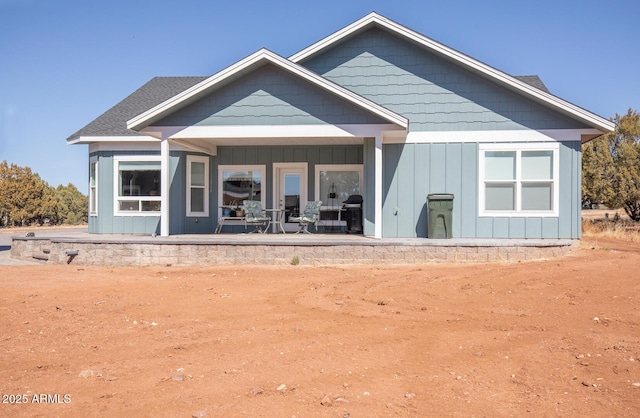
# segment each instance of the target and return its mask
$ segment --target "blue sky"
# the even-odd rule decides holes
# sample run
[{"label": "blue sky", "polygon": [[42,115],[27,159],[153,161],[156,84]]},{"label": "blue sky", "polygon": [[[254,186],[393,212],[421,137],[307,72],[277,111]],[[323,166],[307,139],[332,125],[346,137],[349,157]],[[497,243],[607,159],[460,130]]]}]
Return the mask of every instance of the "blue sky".
[{"label": "blue sky", "polygon": [[52,186],[72,182],[85,194],[87,190],[87,145],[68,146],[65,139],[155,76],[205,76],[213,74],[263,47],[286,57],[373,11],[512,75],[539,75],[553,94],[607,118],[624,113],[629,108],[640,109],[640,33],[637,28],[640,3],[636,0],[565,0],[526,2],[510,1],[388,1],[325,0],[321,2],[303,1],[217,1],[213,0],[141,1],[0,0],[0,159],[30,167]]}]

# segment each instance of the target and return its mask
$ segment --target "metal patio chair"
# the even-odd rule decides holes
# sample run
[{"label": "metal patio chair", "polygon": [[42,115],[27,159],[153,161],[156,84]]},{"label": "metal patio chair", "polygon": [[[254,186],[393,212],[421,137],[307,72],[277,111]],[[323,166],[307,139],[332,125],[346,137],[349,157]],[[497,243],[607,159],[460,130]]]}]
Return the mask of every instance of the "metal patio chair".
[{"label": "metal patio chair", "polygon": [[322,204],[322,201],[308,201],[301,216],[295,217],[290,217],[288,222],[297,222],[299,225],[299,230],[295,233],[312,233],[308,231],[308,225],[313,224],[316,228],[317,232],[317,222],[319,221],[320,213],[320,208]]},{"label": "metal patio chair", "polygon": [[248,224],[256,226],[254,230],[249,233],[257,232],[261,233],[265,232],[264,226],[267,225],[267,229],[271,218],[265,215],[262,205],[260,201],[244,200],[243,204],[245,213],[245,224]]}]

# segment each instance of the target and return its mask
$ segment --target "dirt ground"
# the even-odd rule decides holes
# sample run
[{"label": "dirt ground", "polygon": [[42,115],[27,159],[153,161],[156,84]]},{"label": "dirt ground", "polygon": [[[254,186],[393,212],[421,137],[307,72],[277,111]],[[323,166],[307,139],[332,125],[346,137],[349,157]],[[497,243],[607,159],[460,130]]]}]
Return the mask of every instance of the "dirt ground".
[{"label": "dirt ground", "polygon": [[194,267],[104,268],[69,266],[0,266],[0,416],[307,417],[549,416],[616,417],[640,416],[640,245],[620,241],[584,239],[582,248],[569,257],[537,262],[454,265],[316,267]]}]

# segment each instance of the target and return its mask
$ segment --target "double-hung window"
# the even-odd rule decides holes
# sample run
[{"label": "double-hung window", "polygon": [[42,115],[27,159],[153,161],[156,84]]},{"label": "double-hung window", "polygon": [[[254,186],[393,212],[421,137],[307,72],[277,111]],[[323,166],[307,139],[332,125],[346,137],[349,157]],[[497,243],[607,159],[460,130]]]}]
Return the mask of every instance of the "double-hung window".
[{"label": "double-hung window", "polygon": [[514,144],[480,144],[479,179],[479,216],[558,216],[559,184],[558,180],[559,172],[559,143]]},{"label": "double-hung window", "polygon": [[89,216],[97,216],[98,212],[97,206],[98,202],[98,157],[91,157],[90,161],[89,172]]},{"label": "double-hung window", "polygon": [[127,156],[125,157],[114,157],[115,188],[114,192],[115,200],[115,214],[120,216],[143,215],[159,215],[161,202],[161,170],[159,157],[143,156]]},{"label": "double-hung window", "polygon": [[190,155],[187,158],[187,194],[186,198],[187,206],[187,216],[201,216],[205,217],[209,215],[209,157]]}]

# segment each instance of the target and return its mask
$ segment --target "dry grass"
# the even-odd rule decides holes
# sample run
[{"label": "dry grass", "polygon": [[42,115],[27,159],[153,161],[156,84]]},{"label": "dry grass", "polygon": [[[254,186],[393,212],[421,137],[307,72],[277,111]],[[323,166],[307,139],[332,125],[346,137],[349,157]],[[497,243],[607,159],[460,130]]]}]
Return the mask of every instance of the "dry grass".
[{"label": "dry grass", "polygon": [[21,227],[0,227],[0,234],[12,235],[16,235],[23,234],[27,232],[32,232],[41,233],[51,231],[57,231],[69,229],[86,228],[88,224],[71,225],[44,225],[42,226],[36,225]]},{"label": "dry grass", "polygon": [[582,231],[584,237],[599,238],[613,238],[633,242],[640,242],[640,223],[631,221],[630,219],[624,219],[617,216],[609,218],[594,218],[582,219]]}]

